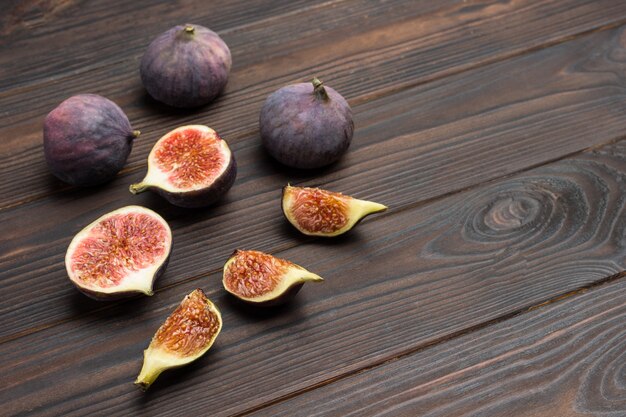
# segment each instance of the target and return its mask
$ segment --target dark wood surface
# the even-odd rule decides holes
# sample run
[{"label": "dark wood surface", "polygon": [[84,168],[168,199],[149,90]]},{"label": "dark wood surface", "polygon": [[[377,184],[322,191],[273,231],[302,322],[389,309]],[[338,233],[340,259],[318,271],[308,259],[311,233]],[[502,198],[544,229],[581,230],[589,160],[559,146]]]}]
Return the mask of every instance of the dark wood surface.
[{"label": "dark wood surface", "polygon": [[[6,415],[417,415],[626,416],[624,360],[626,224],[626,4],[621,1],[276,1],[86,2],[29,0],[9,3],[0,21],[0,274],[0,402]],[[106,303],[93,301],[75,291],[66,277],[62,258],[73,235],[97,216],[127,204],[142,204],[161,213],[171,225],[175,241],[170,267],[157,283],[155,296]],[[356,133],[348,154],[338,163],[319,172],[298,172],[275,165],[260,147],[257,120],[262,100],[277,87],[317,75],[347,97],[355,113]],[[41,147],[42,118],[62,99],[79,92],[96,92],[117,101],[142,134],[124,169],[112,183],[91,189],[74,189],[55,180],[46,170]],[[179,125],[202,122],[216,128],[229,142],[240,164],[236,185],[216,207],[200,210],[177,209],[155,196],[128,194],[127,185],[143,176],[147,153],[159,136]],[[193,21],[218,30],[233,51],[234,66],[225,94],[207,108],[175,112],[150,100],[141,88],[137,67],[144,48],[155,35],[181,21]],[[209,354],[187,368],[163,374],[147,394],[132,385],[151,335],[185,294],[200,286],[221,309],[225,328]],[[221,266],[234,248],[265,250],[303,265],[327,278],[323,285],[306,286],[293,304],[277,310],[258,312],[235,305],[220,287]],[[280,188],[286,183],[318,185],[388,204],[390,211],[367,220],[351,233],[330,241],[299,236],[280,216]]]}]

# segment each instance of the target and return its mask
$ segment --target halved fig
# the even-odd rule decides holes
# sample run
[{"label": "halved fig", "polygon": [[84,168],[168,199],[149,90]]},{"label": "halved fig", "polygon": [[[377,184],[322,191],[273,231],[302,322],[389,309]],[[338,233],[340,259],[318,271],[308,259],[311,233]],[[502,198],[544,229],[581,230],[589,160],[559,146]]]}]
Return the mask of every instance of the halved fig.
[{"label": "halved fig", "polygon": [[236,175],[236,163],[233,155],[226,142],[211,128],[201,125],[190,125],[177,128],[163,136],[153,147],[148,158],[148,172],[142,182],[130,185],[130,190],[134,195],[149,190],[154,191],[176,206],[193,208],[207,206],[213,203],[225,194],[233,185]]},{"label": "halved fig", "polygon": [[357,199],[337,192],[333,192],[317,188],[287,186],[283,188],[282,205],[283,212],[288,221],[301,232],[307,235],[329,237],[340,235],[350,230],[365,217],[374,213],[385,211],[387,207],[381,204],[369,201]]},{"label": "halved fig", "polygon": [[166,221],[154,211],[138,206],[126,206],[102,216],[87,226],[76,235],[71,242],[66,253],[65,261],[67,272],[72,283],[81,291],[92,298],[101,299],[119,298],[137,293],[153,295],[153,282],[164,272],[170,254],[172,243],[171,231]]},{"label": "halved fig", "polygon": [[213,344],[222,327],[222,317],[215,305],[209,300],[201,289],[196,289],[186,296],[178,307],[157,330],[149,346],[144,352],[144,362],[140,373],[136,380],[135,384],[146,390],[157,378],[165,370],[182,366],[194,361],[206,353]]},{"label": "halved fig", "polygon": [[281,304],[287,301],[299,291],[305,282],[320,282],[324,279],[293,263],[259,251],[236,250],[226,263],[223,270],[223,283],[225,290],[241,300],[258,305],[268,306]]}]

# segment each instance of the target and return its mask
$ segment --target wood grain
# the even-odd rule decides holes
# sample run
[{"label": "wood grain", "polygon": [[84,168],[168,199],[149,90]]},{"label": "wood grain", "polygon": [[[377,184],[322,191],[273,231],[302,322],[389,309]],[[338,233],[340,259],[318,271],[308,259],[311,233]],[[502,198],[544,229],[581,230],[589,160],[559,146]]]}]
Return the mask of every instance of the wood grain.
[{"label": "wood grain", "polygon": [[[247,311],[231,301],[219,287],[219,273],[184,283],[149,300],[145,298],[115,304],[112,309],[74,317],[71,321],[0,345],[0,363],[5,383],[0,399],[9,415],[29,410],[33,415],[64,415],[102,413],[113,415],[169,415],[181,409],[191,414],[206,412],[219,416],[243,412],[357,370],[450,335],[515,312],[623,271],[626,265],[626,140],[614,145],[549,164],[520,175],[427,204],[412,205],[361,224],[356,232],[336,241],[301,244],[280,254],[327,278],[323,285],[307,285],[292,306],[272,312]],[[204,287],[223,312],[225,326],[214,351],[193,367],[163,375],[147,396],[135,390],[131,382],[140,365],[142,351],[155,328],[186,292],[198,286]]]},{"label": "wood grain", "polygon": [[[85,225],[101,214],[127,204],[143,204],[155,209],[169,221],[174,231],[174,252],[167,272],[157,285],[162,291],[180,282],[197,280],[219,269],[235,247],[254,248],[274,252],[300,244],[304,241],[284,226],[278,201],[281,187],[288,182],[322,185],[386,203],[395,211],[447,193],[453,192],[621,137],[625,129],[623,87],[625,80],[616,75],[624,72],[624,63],[616,58],[624,53],[623,29],[593,34],[578,40],[420,86],[355,107],[358,130],[347,158],[326,172],[306,175],[278,169],[272,166],[260,149],[255,137],[249,138],[245,147],[234,147],[240,168],[238,181],[224,202],[216,208],[191,212],[175,209],[156,197],[130,195],[123,180],[97,190],[51,197],[0,213],[1,222],[10,225],[4,242],[0,243],[0,292],[9,296],[0,301],[0,311],[7,319],[0,326],[0,335],[7,339],[104,306],[76,296],[75,290],[67,281],[62,260],[71,237]],[[33,291],[45,295],[35,306],[31,303]],[[447,91],[461,91],[465,93],[450,95]],[[20,320],[27,312],[28,320]]]},{"label": "wood grain", "polygon": [[[234,52],[235,67],[225,95],[212,106],[193,113],[173,112],[156,104],[146,97],[138,79],[137,63],[140,53],[115,65],[97,67],[77,76],[73,74],[25,89],[14,89],[3,99],[5,111],[0,119],[0,167],[0,193],[3,207],[15,205],[55,192],[67,192],[69,188],[49,176],[41,152],[41,122],[46,113],[70,94],[88,91],[105,95],[117,102],[125,109],[134,125],[145,133],[143,138],[137,141],[125,172],[140,169],[152,144],[167,130],[185,123],[209,123],[235,144],[256,133],[258,112],[265,97],[279,86],[298,80],[309,79],[314,72],[339,90],[354,104],[417,84],[566,39],[579,33],[618,24],[626,12],[624,3],[604,0],[589,2],[555,0],[543,2],[516,1],[496,4],[477,2],[469,5],[463,2],[396,1],[391,8],[375,2],[361,0],[332,4],[315,10],[316,19],[311,19],[309,10],[290,14],[288,19],[273,19],[242,27],[224,36]],[[142,46],[151,38],[144,37]]]},{"label": "wood grain", "polygon": [[581,416],[612,417],[626,415],[626,306],[626,280],[622,279],[617,282],[519,316],[342,380],[254,413],[255,416],[421,416],[425,417],[484,416],[537,417],[542,416]]}]

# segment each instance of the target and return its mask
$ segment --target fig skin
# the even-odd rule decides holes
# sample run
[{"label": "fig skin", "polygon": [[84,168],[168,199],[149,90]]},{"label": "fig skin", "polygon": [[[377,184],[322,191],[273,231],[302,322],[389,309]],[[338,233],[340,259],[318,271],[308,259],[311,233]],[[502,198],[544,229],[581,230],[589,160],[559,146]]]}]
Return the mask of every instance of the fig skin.
[{"label": "fig skin", "polygon": [[214,32],[203,26],[193,24],[177,25],[163,33],[153,40],[142,57],[140,65],[140,72],[142,83],[150,95],[156,100],[171,106],[181,108],[187,108],[196,107],[207,104],[212,101],[225,89],[232,64],[231,52],[225,42]]},{"label": "fig skin", "polygon": [[262,142],[269,154],[284,165],[300,169],[313,169],[326,166],[338,160],[347,150],[353,137],[354,127],[351,108],[345,99],[336,91],[315,78],[311,83],[301,83],[282,87],[267,98],[261,110],[259,123]]},{"label": "fig skin", "polygon": [[83,94],[73,96],[64,101],[46,116],[44,123],[43,138],[45,159],[51,172],[59,179],[69,184],[79,186],[93,186],[112,180],[124,165],[131,151],[134,139],[139,136],[140,132],[132,129],[128,118],[119,106],[104,97],[93,94]]}]

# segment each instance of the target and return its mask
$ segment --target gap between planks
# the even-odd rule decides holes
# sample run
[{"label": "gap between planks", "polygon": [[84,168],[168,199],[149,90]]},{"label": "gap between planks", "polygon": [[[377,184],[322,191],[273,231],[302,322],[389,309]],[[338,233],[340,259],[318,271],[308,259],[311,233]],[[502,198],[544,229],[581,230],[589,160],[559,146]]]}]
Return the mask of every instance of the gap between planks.
[{"label": "gap between planks", "polygon": [[[540,167],[618,143],[626,139],[626,135],[618,138],[573,152],[539,163],[531,165],[519,170],[494,178],[479,182],[470,186],[451,191],[440,195],[413,203],[400,206],[396,209],[382,213],[369,221],[376,221],[408,210],[427,205],[460,193],[466,192],[496,182],[501,181]],[[0,339],[0,345],[7,343],[38,332],[72,321],[74,317],[71,317],[33,328],[15,333]],[[558,295],[529,307],[527,309],[535,308],[569,297],[568,293],[574,295],[581,291],[619,278],[624,272],[608,277],[591,284],[563,294]],[[154,293],[161,293],[172,288],[207,277],[220,272],[223,268],[216,268],[156,289]],[[318,238],[312,237],[304,241],[294,244],[286,244],[279,247],[272,253],[276,255],[293,248],[303,243],[317,240]],[[330,379],[328,383],[324,382],[316,385],[321,386],[371,368],[367,367],[362,369],[349,372],[347,374]],[[106,305],[90,311],[86,316],[93,315],[112,308],[124,302]],[[507,319],[511,314],[515,315],[526,309],[521,309],[515,313],[511,313],[487,322],[492,324]],[[422,346],[417,350],[445,341],[446,336]],[[391,359],[385,359],[381,364],[415,352],[411,349],[410,353],[402,353],[398,356]],[[297,394],[286,396],[276,402],[280,402],[309,390],[305,389]],[[451,338],[464,334],[465,329],[453,334]],[[483,324],[469,328],[476,330],[490,324]],[[269,403],[261,408],[275,404]],[[375,367],[381,365],[377,364],[370,367]],[[295,186],[301,182],[294,182]]]},{"label": "gap between planks", "polygon": [[626,277],[626,270],[584,286],[579,287],[575,290],[560,294],[547,299],[541,302],[533,304],[473,326],[448,334],[406,350],[389,357],[381,359],[367,366],[347,372],[320,382],[251,408],[242,412],[235,414],[231,417],[243,417],[291,399],[306,393],[342,380],[371,370],[412,355],[431,347],[462,337],[473,332],[485,329],[513,318],[564,300],[573,297],[583,294],[590,290],[601,286],[608,285]]},{"label": "gap between planks", "polygon": [[[366,93],[349,101],[353,107],[395,94],[401,91],[434,82],[472,70],[535,52],[575,40],[588,35],[614,29],[626,24],[626,18],[612,23],[602,25],[533,46],[512,53],[499,55],[469,64],[444,71],[435,75],[411,82],[400,83],[392,87],[384,88],[368,94]],[[47,197],[63,193],[69,190],[75,189],[75,187],[69,186],[50,192],[42,192],[4,206],[0,207],[0,213]],[[123,169],[118,176],[124,176],[146,169],[144,165]],[[115,65],[121,61],[116,61],[97,67],[92,67],[80,73],[85,73]],[[256,131],[252,129],[233,136],[233,138],[240,138],[250,135]],[[30,87],[38,87],[57,80],[45,80],[40,83],[34,84]],[[577,154],[579,152],[570,154],[545,162],[548,163]],[[313,7],[318,7],[339,2],[335,1],[330,1]],[[622,140],[620,139],[599,145],[604,146]],[[505,178],[513,174],[508,174],[495,179]],[[73,74],[58,78],[68,78],[77,74]],[[242,26],[241,27],[258,23],[254,22]],[[232,29],[220,32],[227,33]],[[0,92],[0,97],[6,94]],[[531,166],[534,168],[543,164]],[[524,172],[523,169],[515,173]],[[431,200],[424,200],[425,204]],[[15,89],[6,91],[14,92]],[[0,340],[1,345],[5,340]],[[300,8],[298,12],[305,10]],[[295,10],[287,13],[295,13]]]}]

